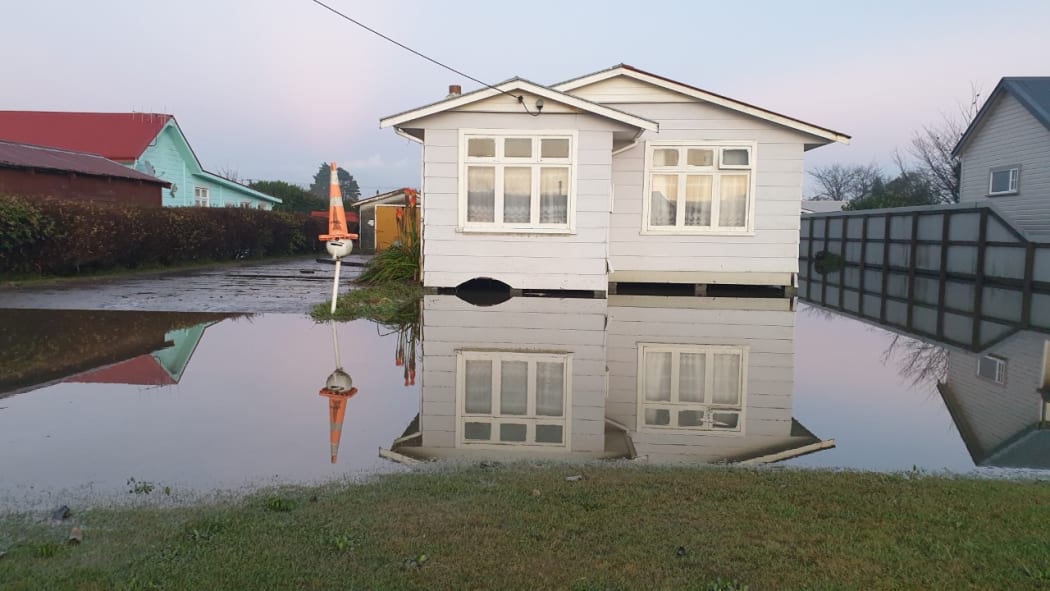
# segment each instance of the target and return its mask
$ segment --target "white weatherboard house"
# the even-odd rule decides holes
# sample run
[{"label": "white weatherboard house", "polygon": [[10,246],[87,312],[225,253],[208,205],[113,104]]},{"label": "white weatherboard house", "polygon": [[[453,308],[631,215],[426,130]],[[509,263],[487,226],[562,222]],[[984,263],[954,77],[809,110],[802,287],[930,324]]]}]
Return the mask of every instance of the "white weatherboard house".
[{"label": "white weatherboard house", "polygon": [[606,291],[617,283],[792,285],[797,267],[804,151],[833,142],[849,142],[846,135],[627,66],[622,65],[548,87],[517,78],[467,94],[452,93],[444,100],[381,120],[380,124],[422,144],[424,286],[438,288],[454,287],[474,278],[492,278],[517,289]]},{"label": "white weatherboard house", "polygon": [[969,203],[975,202],[992,203],[1000,213],[1035,240],[1050,241],[1050,77],[1007,77],[1001,79],[952,152],[961,161],[960,202]]}]

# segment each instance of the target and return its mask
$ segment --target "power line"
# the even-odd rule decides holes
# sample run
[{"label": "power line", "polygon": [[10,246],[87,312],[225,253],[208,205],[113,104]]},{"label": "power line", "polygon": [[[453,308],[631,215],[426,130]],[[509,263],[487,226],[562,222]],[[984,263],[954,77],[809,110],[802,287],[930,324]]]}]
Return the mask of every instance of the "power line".
[{"label": "power line", "polygon": [[436,60],[368,26],[319,0],[311,0],[311,1],[344,19],[376,35],[387,41],[392,43],[434,64],[482,85],[489,88],[515,98],[520,103],[524,106],[523,97],[512,94],[467,74],[457,69]]}]

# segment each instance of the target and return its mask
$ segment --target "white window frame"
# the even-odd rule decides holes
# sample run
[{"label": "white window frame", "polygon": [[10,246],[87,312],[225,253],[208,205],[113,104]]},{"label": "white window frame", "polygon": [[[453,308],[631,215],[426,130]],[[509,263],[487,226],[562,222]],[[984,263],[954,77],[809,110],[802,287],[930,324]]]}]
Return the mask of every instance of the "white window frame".
[{"label": "white window frame", "polygon": [[[456,395],[456,437],[457,447],[504,449],[508,447],[520,447],[562,450],[570,448],[572,415],[572,354],[563,352],[479,351],[470,350],[457,351]],[[535,367],[537,362],[554,362],[563,364],[563,411],[561,417],[536,415]],[[503,415],[500,411],[500,393],[501,365],[502,361],[524,361],[529,363],[527,405],[525,415]],[[466,413],[466,362],[477,360],[492,361],[492,393],[491,412],[486,414]],[[525,424],[527,429],[525,442],[500,442],[498,430],[500,424]],[[536,425],[562,425],[562,443],[549,443],[535,442]],[[469,440],[465,438],[465,424],[469,423],[487,423],[492,425],[491,437],[489,441]]]},{"label": "white window frame", "polygon": [[[574,130],[461,129],[459,137],[459,174],[458,231],[466,233],[574,234],[576,225],[577,191],[578,133]],[[567,167],[569,171],[567,202],[567,222],[563,224],[554,224],[502,222],[503,208],[503,168],[508,167],[529,167],[533,169],[532,180],[532,210],[535,215],[539,215],[539,190],[540,176],[537,171],[545,165]],[[472,165],[491,166],[495,168],[494,189],[495,222],[468,222],[467,199],[468,167]],[[508,158],[504,157],[504,140],[509,138],[529,138],[533,140],[533,156],[529,158]],[[570,145],[569,158],[541,158],[540,139],[569,139]],[[496,150],[494,157],[468,157],[468,139],[491,138],[495,140]]]},{"label": "white window frame", "polygon": [[[977,377],[983,380],[1004,386],[1006,380],[1007,364],[1007,359],[994,355],[982,355],[977,358],[977,362],[976,373]],[[995,373],[994,377],[988,377],[981,374],[981,365],[985,360],[996,365],[994,367]]]},{"label": "white window frame", "polygon": [[[717,434],[731,436],[745,435],[749,346],[711,345],[691,345],[656,343],[638,343],[637,382],[637,430],[651,432],[671,432]],[[708,370],[711,366],[711,357],[716,354],[734,354],[739,356],[740,375],[738,376],[740,391],[739,405],[714,404],[710,399],[713,391],[712,384],[712,375]],[[705,395],[707,399],[703,402],[679,402],[679,357],[681,353],[706,354],[705,369]],[[645,360],[647,353],[664,353],[672,353],[671,401],[667,402],[653,402],[645,400],[646,384]],[[737,426],[731,429],[708,426],[694,426],[680,427],[676,425],[677,419],[676,413],[681,410],[724,411],[736,412],[738,416]],[[645,423],[645,411],[647,407],[669,408],[671,416],[671,424],[667,426],[657,425],[649,425]]]},{"label": "white window frame", "polygon": [[203,207],[210,207],[210,190],[208,187],[200,186],[194,186],[194,206]]},{"label": "white window frame", "polygon": [[[1012,166],[996,167],[989,170],[989,177],[988,196],[1013,195],[1019,193],[1019,185],[1020,165],[1010,165]],[[1005,173],[1009,175],[1008,189],[1004,191],[993,191],[993,182],[994,176],[998,173]]]},{"label": "white window frame", "polygon": [[[727,140],[707,141],[647,141],[645,149],[641,235],[671,235],[744,236],[754,235],[755,201],[758,151],[756,142]],[[721,174],[738,175],[743,171],[748,173],[745,225],[741,227],[721,227],[717,225],[720,207],[719,182]],[[684,218],[684,176],[690,174],[709,174],[713,176],[712,185],[711,226],[685,226],[682,222]],[[675,226],[651,226],[651,197],[652,178],[654,174],[674,174],[679,176],[678,214]],[[711,167],[688,167],[680,157],[679,166],[656,169],[653,164],[653,151],[663,148],[690,148],[715,150],[715,159]],[[750,163],[746,166],[722,164],[723,154],[726,149],[748,149]]]}]

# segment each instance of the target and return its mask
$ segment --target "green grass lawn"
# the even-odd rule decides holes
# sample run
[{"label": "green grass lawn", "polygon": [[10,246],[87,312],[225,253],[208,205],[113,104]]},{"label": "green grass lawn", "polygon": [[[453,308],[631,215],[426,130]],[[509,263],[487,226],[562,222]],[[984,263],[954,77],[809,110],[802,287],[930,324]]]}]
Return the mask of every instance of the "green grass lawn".
[{"label": "green grass lawn", "polygon": [[[619,589],[1050,589],[1050,483],[1043,481],[997,481],[915,475],[770,469],[617,467],[612,465],[512,465],[422,472],[380,477],[367,483],[266,492],[232,504],[179,507],[102,508],[77,511],[60,526],[45,525],[40,517],[8,515],[0,524],[0,588],[7,590],[184,589]],[[74,524],[83,528],[83,544],[71,546],[63,542]],[[582,481],[566,481],[573,474],[583,474]]]}]

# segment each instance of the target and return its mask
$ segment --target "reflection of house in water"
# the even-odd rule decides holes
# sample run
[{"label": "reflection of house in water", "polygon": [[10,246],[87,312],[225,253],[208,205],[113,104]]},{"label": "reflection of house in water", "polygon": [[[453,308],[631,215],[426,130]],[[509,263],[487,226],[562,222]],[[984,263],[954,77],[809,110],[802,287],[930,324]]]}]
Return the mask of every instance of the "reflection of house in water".
[{"label": "reflection of house in water", "polygon": [[1050,469],[1050,378],[1048,366],[1050,345],[1047,335],[1029,331],[1022,331],[980,353],[952,350],[949,355],[946,379],[938,388],[975,464],[980,466],[1021,467]]},{"label": "reflection of house in water", "polygon": [[212,324],[237,315],[201,313],[54,310],[0,310],[0,348],[4,353],[0,358],[0,394],[9,395],[35,389],[60,381],[98,382],[155,385],[173,384],[179,381],[206,328]]},{"label": "reflection of house in water", "polygon": [[451,296],[425,297],[421,413],[392,448],[395,453],[418,459],[453,457],[486,458],[534,456],[569,456],[582,458],[645,457],[652,461],[775,461],[830,447],[795,421],[791,414],[794,314],[787,299],[674,298],[625,296],[597,299],[515,298],[493,307],[478,308]]}]

